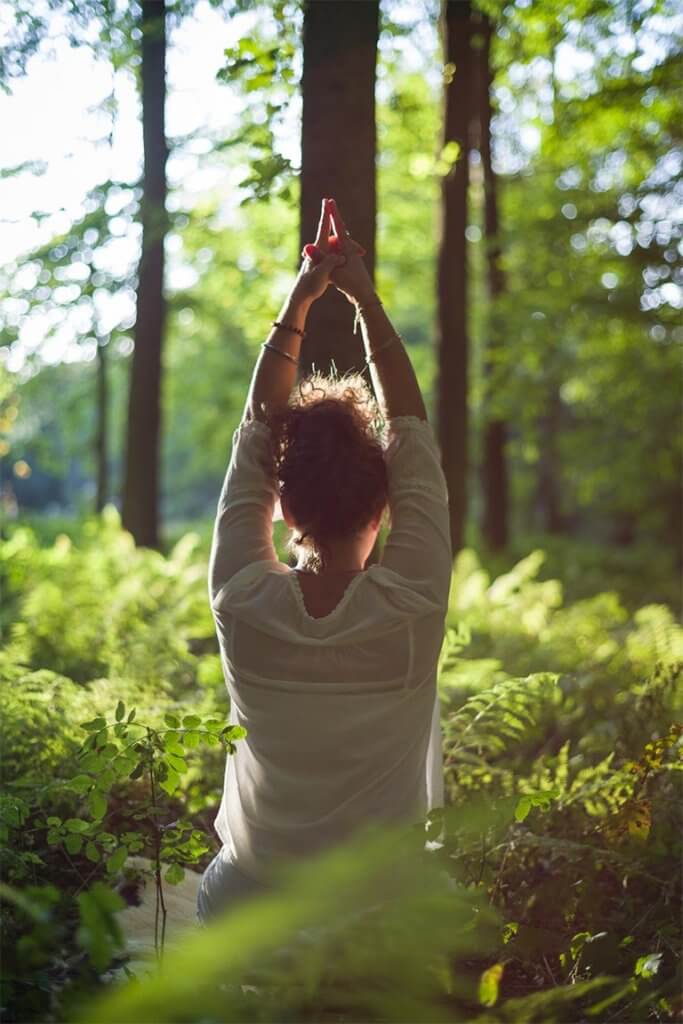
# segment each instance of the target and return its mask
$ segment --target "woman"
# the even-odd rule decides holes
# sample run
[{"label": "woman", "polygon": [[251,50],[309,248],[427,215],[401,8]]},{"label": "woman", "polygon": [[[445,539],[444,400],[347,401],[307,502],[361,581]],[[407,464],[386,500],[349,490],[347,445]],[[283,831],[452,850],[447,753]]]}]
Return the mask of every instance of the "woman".
[{"label": "woman", "polygon": [[[412,825],[444,801],[436,668],[443,637],[452,565],[446,485],[437,447],[411,363],[380,302],[362,258],[363,248],[350,237],[334,200],[325,199],[315,245],[305,247],[302,268],[257,360],[242,421],[234,434],[230,463],[218,504],[209,569],[209,587],[233,722],[248,730],[226,762],[224,793],[214,826],[224,846],[203,874],[198,897],[198,919],[202,924],[242,898],[268,888],[271,867],[284,859],[308,856],[350,836],[358,827],[379,821]],[[356,308],[379,409],[360,375],[331,379],[315,374],[295,388],[298,356],[308,310],[332,282]],[[270,536],[276,502],[293,532],[289,546],[299,559],[294,569],[279,561]],[[379,564],[365,565],[388,506],[390,529]]]}]

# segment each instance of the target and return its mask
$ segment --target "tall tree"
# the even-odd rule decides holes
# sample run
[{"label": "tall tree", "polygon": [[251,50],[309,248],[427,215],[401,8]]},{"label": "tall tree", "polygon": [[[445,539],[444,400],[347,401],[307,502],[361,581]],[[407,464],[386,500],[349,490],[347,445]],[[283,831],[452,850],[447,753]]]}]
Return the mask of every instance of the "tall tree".
[{"label": "tall tree", "polygon": [[97,396],[96,409],[96,426],[94,444],[95,452],[96,480],[95,512],[100,513],[103,509],[108,499],[109,489],[108,429],[109,411],[109,398],[108,353],[107,346],[110,338],[97,336],[96,363]]},{"label": "tall tree", "polygon": [[135,344],[131,368],[122,513],[123,524],[132,534],[138,545],[159,547],[159,459],[161,424],[161,376],[162,352],[166,315],[166,304],[163,287],[164,271],[164,241],[167,229],[166,194],[166,163],[168,154],[165,130],[165,110],[166,0],[141,0],[141,78],[144,163],[141,209],[142,229],[142,249],[138,280],[134,338]]},{"label": "tall tree", "polygon": [[466,238],[469,172],[468,166],[470,121],[473,102],[472,14],[470,0],[443,0],[441,19],[444,52],[443,139],[444,151],[457,146],[455,164],[442,179],[441,202],[441,225],[437,263],[437,359],[438,363],[436,405],[437,433],[449,495],[451,539],[454,555],[463,546],[467,505],[468,441],[468,379],[469,347],[467,319],[467,261]]},{"label": "tall tree", "polygon": [[[376,203],[375,163],[376,145],[375,101],[376,60],[379,31],[379,0],[305,0],[303,26],[301,213],[301,247],[314,238],[322,198],[329,195],[336,198],[353,235],[367,250],[366,258],[370,272],[374,275]],[[353,315],[347,301],[331,287],[324,298],[312,307],[307,328],[313,342],[303,341],[301,353],[301,372],[308,373],[314,361],[317,368],[327,372],[332,359],[340,372],[363,365],[361,334],[354,340],[352,332]]]},{"label": "tall tree", "polygon": [[508,541],[508,515],[509,493],[506,454],[507,424],[495,409],[495,384],[500,361],[497,357],[502,343],[500,319],[497,302],[504,290],[504,275],[501,265],[501,249],[499,228],[498,183],[492,161],[491,128],[494,72],[491,60],[492,23],[488,16],[482,15],[479,29],[478,64],[479,149],[482,163],[484,186],[484,235],[486,247],[486,292],[489,300],[488,333],[485,356],[486,395],[485,399],[482,453],[483,535],[488,545],[495,550],[504,549]]}]

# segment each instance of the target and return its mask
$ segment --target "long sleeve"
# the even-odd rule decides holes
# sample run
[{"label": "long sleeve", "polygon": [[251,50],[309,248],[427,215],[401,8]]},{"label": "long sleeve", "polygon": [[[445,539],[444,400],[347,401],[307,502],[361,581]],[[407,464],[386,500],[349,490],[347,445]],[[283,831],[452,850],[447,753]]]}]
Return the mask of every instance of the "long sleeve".
[{"label": "long sleeve", "polygon": [[272,524],[274,507],[279,495],[273,467],[270,428],[260,420],[243,420],[234,432],[231,456],[218,503],[209,564],[209,589],[212,605],[220,590],[236,573],[249,564],[260,561],[279,562],[272,540]]},{"label": "long sleeve", "polygon": [[389,420],[389,443],[385,456],[389,480],[389,504],[391,516],[391,525],[380,563],[414,584],[445,607],[447,603],[452,571],[452,558],[447,487],[441,464],[439,451],[430,423],[415,416],[401,416]]}]

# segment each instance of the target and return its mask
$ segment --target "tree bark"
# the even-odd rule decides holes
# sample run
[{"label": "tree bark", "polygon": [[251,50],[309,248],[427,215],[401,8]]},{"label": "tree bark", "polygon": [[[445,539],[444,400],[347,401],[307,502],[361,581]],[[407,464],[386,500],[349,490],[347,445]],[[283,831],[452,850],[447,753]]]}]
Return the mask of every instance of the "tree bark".
[{"label": "tree bark", "polygon": [[494,550],[505,549],[509,538],[508,520],[509,490],[506,457],[507,425],[499,416],[489,414],[492,382],[495,377],[496,354],[502,343],[499,317],[496,311],[496,303],[504,291],[505,282],[500,260],[501,256],[497,186],[497,177],[492,164],[491,143],[492,91],[494,75],[491,63],[492,26],[489,18],[483,14],[481,26],[481,45],[479,51],[479,119],[480,135],[479,144],[484,180],[484,232],[487,262],[487,291],[491,313],[488,320],[488,336],[484,364],[485,382],[482,484],[484,508],[482,530],[485,541]]},{"label": "tree bark", "polygon": [[[376,59],[379,30],[379,0],[307,0],[304,4],[302,98],[302,153],[300,221],[300,249],[315,238],[322,197],[335,197],[353,237],[365,247],[367,266],[374,277],[376,202],[375,158],[376,150],[375,95]],[[360,331],[353,337],[353,309],[333,286],[312,306],[307,325],[308,336],[301,345],[301,376],[313,368],[329,373],[332,360],[340,372],[363,367],[364,356]]]},{"label": "tree bark", "polygon": [[471,46],[471,5],[469,0],[443,0],[441,22],[446,70],[444,92],[443,144],[456,142],[460,148],[455,166],[442,178],[441,201],[441,228],[438,252],[437,283],[437,388],[436,405],[437,433],[449,495],[451,542],[454,556],[463,547],[467,506],[468,438],[469,430],[468,404],[468,379],[469,345],[467,321],[467,261],[465,232],[467,224],[469,134],[473,101],[473,66]]},{"label": "tree bark", "polygon": [[96,355],[96,391],[97,399],[95,445],[96,477],[96,491],[95,508],[96,514],[101,513],[107,501],[109,488],[108,457],[108,425],[109,391],[108,369],[106,339],[98,337]]},{"label": "tree bark", "polygon": [[141,0],[142,56],[141,71],[144,160],[142,210],[142,251],[138,278],[136,319],[131,369],[122,517],[124,527],[131,532],[138,546],[159,547],[159,472],[161,423],[161,363],[166,314],[166,304],[163,289],[164,267],[164,241],[167,228],[166,197],[166,162],[168,153],[165,132],[165,104],[166,0]]}]

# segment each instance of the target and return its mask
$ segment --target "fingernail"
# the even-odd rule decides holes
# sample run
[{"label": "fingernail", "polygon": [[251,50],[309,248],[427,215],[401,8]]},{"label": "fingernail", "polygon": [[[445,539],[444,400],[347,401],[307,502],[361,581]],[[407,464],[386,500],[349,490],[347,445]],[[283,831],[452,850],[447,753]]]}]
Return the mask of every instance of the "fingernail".
[{"label": "fingernail", "polygon": [[308,258],[312,257],[318,253],[318,247],[311,243],[309,243],[304,246],[304,253]]}]

